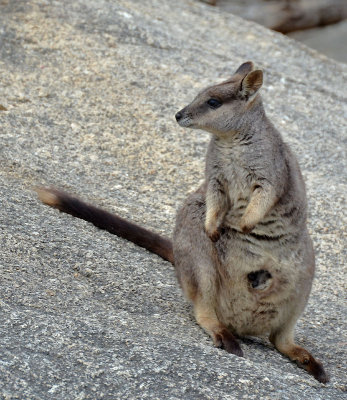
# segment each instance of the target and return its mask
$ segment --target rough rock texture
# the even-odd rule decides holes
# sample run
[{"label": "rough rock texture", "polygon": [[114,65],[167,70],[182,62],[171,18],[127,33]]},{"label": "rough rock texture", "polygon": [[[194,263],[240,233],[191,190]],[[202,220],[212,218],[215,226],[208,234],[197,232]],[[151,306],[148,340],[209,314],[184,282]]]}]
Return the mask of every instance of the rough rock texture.
[{"label": "rough rock texture", "polygon": [[[0,127],[1,236],[0,307],[0,399],[294,399],[335,400],[344,398],[346,372],[344,336],[346,313],[343,302],[346,232],[346,136],[345,127],[347,66],[332,61],[285,37],[197,2],[178,0],[139,0],[11,1],[1,0],[0,5]],[[267,340],[250,338],[242,341],[245,358],[241,359],[214,348],[210,340],[194,321],[190,305],[183,299],[170,264],[127,242],[39,203],[33,190],[34,185],[54,185],[170,236],[173,227],[176,209],[188,192],[197,186],[203,175],[204,154],[209,137],[205,132],[183,130],[176,125],[173,115],[205,85],[227,77],[243,61],[252,59],[265,70],[264,99],[268,113],[298,155],[307,183],[310,209],[309,222],[317,254],[317,274],[309,304],[297,327],[297,341],[311,350],[331,374],[331,382],[325,386],[319,383],[275,351]]]}]

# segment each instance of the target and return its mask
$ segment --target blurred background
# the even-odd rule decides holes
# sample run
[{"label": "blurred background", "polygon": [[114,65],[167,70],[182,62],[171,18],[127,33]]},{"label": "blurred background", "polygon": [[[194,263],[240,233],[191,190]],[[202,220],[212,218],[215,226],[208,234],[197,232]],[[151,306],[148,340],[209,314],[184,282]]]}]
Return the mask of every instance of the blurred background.
[{"label": "blurred background", "polygon": [[347,0],[200,0],[227,12],[232,13],[246,19],[254,21],[276,31],[280,32],[300,41],[322,53],[341,62],[347,63]]}]

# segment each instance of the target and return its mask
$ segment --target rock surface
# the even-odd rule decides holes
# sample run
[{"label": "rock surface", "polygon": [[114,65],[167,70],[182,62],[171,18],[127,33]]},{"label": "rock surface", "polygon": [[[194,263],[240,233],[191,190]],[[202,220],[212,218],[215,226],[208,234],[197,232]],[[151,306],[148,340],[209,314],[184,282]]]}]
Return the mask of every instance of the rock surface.
[{"label": "rock surface", "polygon": [[329,57],[342,62],[347,63],[347,43],[346,39],[347,35],[347,19],[339,23],[324,27],[289,33],[289,36],[322,53]]},{"label": "rock surface", "polygon": [[[346,398],[345,329],[346,311],[343,300],[345,278],[346,234],[346,134],[345,130],[347,66],[330,60],[279,34],[197,2],[178,0],[117,1],[99,0],[52,1],[46,0],[1,0],[0,5],[0,127],[1,237],[0,282],[0,399],[293,399],[336,400]],[[167,235],[171,234],[176,210],[188,192],[202,180],[208,133],[179,129],[172,116],[205,86],[228,77],[241,62],[251,58],[265,70],[264,100],[269,115],[298,155],[307,184],[310,211],[309,224],[317,253],[317,274],[309,304],[297,327],[296,339],[321,360],[331,375],[331,383],[323,386],[275,351],[266,339],[247,338],[241,344],[246,358],[240,359],[214,348],[210,340],[194,321],[190,305],[185,301],[177,284],[172,266],[146,251],[83,222],[39,204],[33,189],[34,185],[55,185]]]},{"label": "rock surface", "polygon": [[279,32],[285,33],[329,25],[334,24],[347,18],[347,4],[345,0],[248,0],[217,0],[214,4],[227,12],[230,12],[248,20],[254,21]]}]

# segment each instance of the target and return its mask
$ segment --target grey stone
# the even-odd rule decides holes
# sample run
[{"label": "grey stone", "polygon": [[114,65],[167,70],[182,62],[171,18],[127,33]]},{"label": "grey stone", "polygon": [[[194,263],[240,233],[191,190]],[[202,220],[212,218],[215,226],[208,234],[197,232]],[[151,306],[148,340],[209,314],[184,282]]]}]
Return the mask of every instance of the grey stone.
[{"label": "grey stone", "polygon": [[[343,300],[346,271],[344,264],[346,253],[346,134],[345,130],[347,66],[333,61],[279,34],[197,2],[178,0],[117,1],[97,0],[56,1],[42,0],[0,2],[0,83],[1,87],[0,186],[1,209],[0,306],[0,399],[312,399],[333,400],[345,398],[345,306]],[[173,115],[206,85],[226,78],[243,61],[253,59],[265,72],[264,98],[267,112],[297,154],[307,183],[310,210],[309,223],[317,254],[317,274],[309,304],[297,327],[297,341],[304,344],[324,365],[331,375],[331,382],[324,386],[276,352],[266,339],[248,338],[240,342],[246,357],[241,359],[214,348],[211,341],[195,323],[190,306],[184,299],[177,284],[172,266],[146,251],[83,222],[40,204],[32,188],[37,185],[55,185],[164,234],[171,235],[176,209],[184,198],[202,180],[208,133],[179,129]]]},{"label": "grey stone", "polygon": [[340,22],[340,23],[324,27],[290,33],[289,36],[330,57],[342,62],[347,63],[347,44],[345,39],[347,35],[347,20]]}]

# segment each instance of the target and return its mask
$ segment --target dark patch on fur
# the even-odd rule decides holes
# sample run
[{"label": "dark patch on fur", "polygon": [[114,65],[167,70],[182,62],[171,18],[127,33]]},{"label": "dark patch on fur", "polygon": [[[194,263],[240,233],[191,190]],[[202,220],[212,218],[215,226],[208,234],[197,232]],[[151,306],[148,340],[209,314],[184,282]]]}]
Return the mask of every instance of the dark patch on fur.
[{"label": "dark patch on fur", "polygon": [[258,240],[275,241],[279,240],[287,236],[286,234],[278,235],[276,236],[260,235],[253,232],[254,233],[249,233],[248,235],[253,237],[254,238]]},{"label": "dark patch on fur", "polygon": [[248,274],[247,276],[248,280],[251,284],[252,288],[256,288],[264,283],[273,276],[267,271],[262,269],[262,270],[255,271]]},{"label": "dark patch on fur", "polygon": [[292,216],[296,213],[294,212],[297,212],[297,207],[292,207],[292,208],[281,216],[284,218],[289,218],[294,217]]},{"label": "dark patch on fur", "polygon": [[276,220],[269,220],[271,221],[264,222],[260,222],[259,225],[266,226],[268,226],[276,222]]}]

